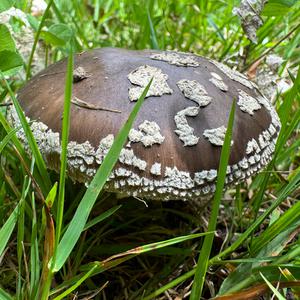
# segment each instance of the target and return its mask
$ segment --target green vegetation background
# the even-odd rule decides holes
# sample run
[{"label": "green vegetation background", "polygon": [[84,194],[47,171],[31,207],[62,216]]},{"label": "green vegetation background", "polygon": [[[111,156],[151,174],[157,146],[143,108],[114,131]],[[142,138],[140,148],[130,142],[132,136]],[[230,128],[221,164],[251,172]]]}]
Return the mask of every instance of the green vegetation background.
[{"label": "green vegetation background", "polygon": [[[21,32],[25,22],[13,17],[7,24],[0,24],[0,271],[0,299],[179,299],[188,298],[193,299],[218,297],[222,299],[250,299],[251,294],[262,293],[267,300],[276,294],[281,300],[292,295],[298,300],[300,283],[299,256],[300,252],[298,232],[300,223],[299,184],[300,179],[299,156],[299,124],[300,118],[299,101],[300,73],[298,68],[300,60],[300,5],[298,1],[286,0],[269,0],[260,17],[264,23],[257,33],[257,44],[250,42],[245,35],[238,18],[231,12],[240,1],[201,1],[191,0],[173,1],[55,0],[50,0],[44,13],[36,15],[31,14],[31,1],[0,0],[0,14],[14,6],[24,12],[31,31],[31,42],[25,56],[20,46],[29,46]],[[278,54],[284,61],[276,72],[278,79],[285,79],[291,88],[276,96],[274,102],[282,122],[282,128],[273,160],[265,171],[243,184],[230,189],[222,196],[220,183],[212,205],[201,210],[192,203],[175,202],[162,203],[148,201],[147,205],[136,199],[117,200],[115,196],[101,191],[123,145],[146,92],[138,101],[128,121],[121,131],[109,154],[88,189],[65,178],[66,154],[72,81],[73,52],[105,46],[133,49],[176,49],[181,51],[192,52],[232,64],[241,71],[253,75],[254,70],[263,66],[265,54]],[[16,99],[16,92],[34,72],[35,58],[41,48],[45,49],[41,62],[42,68],[66,56],[68,60],[62,140],[61,175],[48,171]],[[11,129],[5,117],[7,101],[14,103],[33,154],[29,157],[16,137],[16,129]],[[223,176],[229,151],[230,132],[229,128],[220,166],[219,179]],[[199,285],[192,284],[196,272]],[[199,252],[203,259],[196,267]],[[234,105],[229,125],[233,123]],[[216,230],[213,235],[208,229]],[[252,66],[259,59],[260,64]]]}]

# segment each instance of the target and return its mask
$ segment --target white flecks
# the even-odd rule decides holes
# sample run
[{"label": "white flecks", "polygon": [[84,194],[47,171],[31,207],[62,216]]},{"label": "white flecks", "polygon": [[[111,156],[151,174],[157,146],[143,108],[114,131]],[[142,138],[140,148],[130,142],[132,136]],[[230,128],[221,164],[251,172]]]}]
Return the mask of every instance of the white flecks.
[{"label": "white flecks", "polygon": [[226,75],[231,79],[251,89],[253,89],[253,84],[248,80],[246,76],[237,71],[233,70],[226,65],[223,64],[214,60],[210,60],[210,62],[214,64],[217,67]]},{"label": "white flecks", "polygon": [[112,145],[114,141],[114,136],[113,134],[109,134],[109,135],[102,139],[101,140],[97,149],[95,153],[96,162],[99,164],[101,164],[105,156],[108,152]]},{"label": "white flecks", "polygon": [[227,90],[228,92],[228,87],[224,82],[221,76],[214,72],[209,73],[211,74],[212,78],[209,79],[209,81],[215,85],[215,86],[221,90],[226,92]]},{"label": "white flecks", "polygon": [[239,161],[238,165],[243,169],[247,170],[249,166],[248,163],[247,158],[245,157],[240,161]]},{"label": "white flecks", "polygon": [[194,175],[194,180],[197,185],[202,185],[206,183],[207,173],[209,172],[206,170],[204,170],[200,172],[196,172]]},{"label": "white flecks", "polygon": [[151,59],[164,61],[169,63],[169,64],[186,67],[190,66],[191,67],[197,67],[201,64],[195,59],[195,57],[190,54],[182,53],[170,52],[166,51],[166,52],[152,54],[150,57]]},{"label": "white flecks", "polygon": [[131,129],[128,136],[129,141],[132,142],[137,143],[135,142],[140,142],[146,147],[152,146],[154,144],[162,144],[165,138],[161,135],[159,125],[155,122],[151,122],[146,120],[138,126],[139,130]]},{"label": "white flecks", "polygon": [[260,155],[258,154],[254,154],[254,158],[257,164],[260,160]]},{"label": "white flecks", "polygon": [[213,180],[214,182],[217,177],[217,170],[212,169],[208,171],[207,174],[207,181],[212,182]]},{"label": "white flecks", "polygon": [[161,164],[159,163],[154,163],[151,167],[150,172],[151,174],[159,176],[160,174],[161,176]]},{"label": "white flecks", "polygon": [[189,125],[187,121],[187,117],[196,117],[199,113],[200,107],[204,107],[210,103],[212,99],[207,93],[202,85],[195,81],[183,79],[179,81],[178,80],[177,85],[185,97],[197,103],[199,107],[193,107],[195,106],[188,107],[180,111],[176,114],[174,118],[176,126],[175,132],[179,137],[179,138],[184,144],[184,146],[192,146],[197,144],[200,138],[194,135],[194,129]]},{"label": "white flecks", "polygon": [[195,136],[194,133],[194,129],[189,125],[187,121],[187,117],[194,117],[198,115],[199,111],[199,107],[191,107],[193,106],[185,108],[185,109],[180,111],[175,115],[174,119],[176,126],[177,130],[176,128],[175,132],[179,137],[179,138],[184,144],[184,146],[192,146],[197,144],[199,140],[199,137]]},{"label": "white flecks", "polygon": [[214,72],[210,72],[211,76],[215,79],[219,81],[222,81],[223,80],[222,77],[218,74]]},{"label": "white flecks", "polygon": [[167,82],[168,75],[163,73],[161,69],[146,65],[144,65],[139,67],[134,70],[127,76],[132,84],[138,85],[138,87],[129,88],[129,97],[130,101],[134,101],[138,100],[145,88],[149,83],[152,77],[153,80],[151,85],[146,96],[146,97],[155,96],[161,96],[164,94],[172,94],[173,90],[169,86]]},{"label": "white flecks", "polygon": [[269,129],[268,130],[271,136],[274,136],[272,135],[276,134],[276,131],[277,133],[275,126],[274,128],[273,124],[270,124]]},{"label": "white flecks", "polygon": [[256,164],[255,163],[255,159],[254,156],[252,156],[248,158],[248,162],[252,165]]},{"label": "white flecks", "polygon": [[86,171],[85,171],[88,178],[93,178],[96,173],[96,169],[92,168],[87,168]]},{"label": "white flecks", "polygon": [[68,152],[68,159],[71,158],[82,158],[86,163],[86,164],[90,165],[94,163],[95,155],[94,147],[87,141],[81,144],[79,144],[73,141],[71,141],[70,143],[69,141],[67,148]]},{"label": "white flecks", "polygon": [[135,156],[135,155],[132,149],[122,149],[119,157],[119,161],[124,164],[135,167],[143,171],[146,169],[147,165],[146,161],[142,160]]},{"label": "white flecks", "polygon": [[[34,123],[33,123],[31,127],[33,131],[39,131],[41,133],[45,133],[48,129],[48,128],[44,123],[40,122],[36,122]],[[27,121],[30,121],[28,120],[30,119],[26,118]]]},{"label": "white flecks", "polygon": [[254,152],[258,152],[257,153],[261,151],[261,150],[256,140],[255,139],[251,139],[253,140],[248,141],[246,148],[246,154],[250,154]]},{"label": "white flecks", "polygon": [[[217,174],[217,170],[212,169],[208,170],[201,170],[193,175],[187,172],[179,170],[175,167],[167,167],[163,171],[160,163],[154,163],[149,170],[150,174],[155,175],[155,177],[148,178],[134,172],[147,169],[146,162],[137,158],[134,154],[132,150],[123,149],[120,156],[123,164],[131,166],[128,170],[125,166],[121,167],[116,167],[112,172],[105,186],[106,191],[116,192],[123,195],[133,195],[144,198],[160,200],[174,200],[178,199],[182,200],[197,199],[203,203],[203,195],[207,195],[213,193],[216,187],[215,183]],[[268,128],[262,131],[257,140],[252,139],[247,143],[245,157],[237,163],[227,167],[226,178],[226,185],[235,182],[239,182],[250,176],[269,163],[272,154],[275,150],[275,144],[278,134],[278,130],[273,123]],[[69,151],[68,160],[68,175],[74,180],[81,182],[89,182],[95,174],[99,166],[97,160],[101,162],[113,143],[114,137],[110,134],[101,140],[98,148],[93,150],[92,146],[88,142],[82,143],[70,142],[68,146]],[[42,154],[50,168],[59,170],[60,141],[59,137],[59,133],[53,132],[42,122],[32,122],[27,118]],[[21,126],[18,117],[13,107],[9,109],[7,120],[16,127]],[[28,152],[30,152],[26,136],[23,130],[19,130],[16,134],[24,144]],[[264,148],[259,145],[263,143]],[[165,176],[161,176],[163,172]]]},{"label": "white flecks", "polygon": [[136,143],[141,141],[141,140],[144,135],[141,131],[135,130],[137,129],[132,128],[129,133],[128,136],[129,141],[132,142]]},{"label": "white flecks", "polygon": [[208,185],[207,185],[202,188],[202,192],[205,196],[206,195],[210,193],[210,186]]},{"label": "white flecks", "polygon": [[118,177],[130,177],[132,173],[133,172],[124,168],[118,168],[114,171],[114,175],[116,175]]},{"label": "white flecks", "polygon": [[266,140],[263,134],[260,134],[258,138],[259,144],[262,149],[263,149],[269,145],[270,144],[268,140]]},{"label": "white flecks", "polygon": [[166,167],[165,172],[165,176],[164,180],[166,184],[166,186],[175,187],[179,189],[189,189],[193,187],[194,185],[194,183],[191,177],[190,178],[190,173],[178,170],[177,167],[169,168],[171,167]]},{"label": "white flecks", "polygon": [[237,179],[239,179],[242,175],[243,174],[241,170],[237,169],[238,170],[234,171],[234,177]]},{"label": "white flecks", "polygon": [[234,172],[239,169],[239,168],[237,164],[233,164],[232,166],[231,164],[231,168],[233,172]]},{"label": "white flecks", "polygon": [[201,84],[194,80],[191,80],[183,79],[179,81],[178,80],[177,85],[180,90],[184,95],[187,98],[194,101],[201,107],[207,106],[212,100],[212,99]]},{"label": "white flecks", "polygon": [[251,115],[253,115],[255,110],[257,110],[261,109],[261,106],[258,101],[253,97],[248,94],[242,90],[238,90],[239,94],[237,105],[239,106],[242,111],[247,113]]},{"label": "white flecks", "polygon": [[266,139],[264,140],[268,142],[268,145],[271,139],[271,136],[268,130],[266,130],[262,132],[263,138]]},{"label": "white flecks", "polygon": [[232,172],[231,167],[229,164],[226,169],[226,174],[230,174]]},{"label": "white flecks", "polygon": [[[216,187],[214,181],[217,170],[206,170],[196,173],[195,172],[194,180],[191,181],[190,176],[187,172],[180,171],[175,168],[171,168],[167,167],[166,170],[165,178],[158,180],[154,180],[143,177],[133,173],[131,175],[126,182],[124,179],[116,177],[112,183],[114,186],[114,190],[119,193],[124,191],[126,195],[142,195],[147,198],[164,200],[189,199],[200,197],[214,192]],[[241,163],[230,166],[231,173],[227,172],[226,183],[228,184],[234,181],[234,177],[238,182],[250,176],[263,166],[269,162],[271,158],[271,145],[269,147],[263,150],[260,156],[256,155],[249,157],[243,159]],[[108,181],[108,190],[112,189],[110,184]],[[248,169],[245,169],[245,164],[248,163]],[[262,157],[258,163],[259,157]],[[123,189],[119,190],[120,186]]]},{"label": "white flecks", "polygon": [[221,127],[210,129],[208,129],[204,130],[203,135],[203,136],[209,140],[211,144],[218,146],[222,146],[224,142],[226,132],[227,128],[225,126],[221,126]]}]

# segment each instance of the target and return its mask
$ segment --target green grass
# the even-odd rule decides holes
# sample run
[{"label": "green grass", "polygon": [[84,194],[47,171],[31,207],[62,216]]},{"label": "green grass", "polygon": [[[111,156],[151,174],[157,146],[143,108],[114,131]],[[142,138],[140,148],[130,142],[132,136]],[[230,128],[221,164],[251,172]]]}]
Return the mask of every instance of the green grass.
[{"label": "green grass", "polygon": [[[217,223],[217,220],[225,184],[226,172],[230,154],[230,147],[232,139],[232,134],[234,121],[234,117],[236,105],[236,101],[234,98],[229,118],[224,143],[221,154],[220,159],[216,188],[212,202],[212,206],[210,218],[207,231],[215,231]],[[198,262],[194,278],[194,281],[190,299],[195,300],[201,298],[202,293],[209,262],[210,255],[213,244],[214,237],[212,235],[208,235],[204,240],[198,260]]]},{"label": "green grass", "polygon": [[[10,27],[0,25],[0,169],[0,299],[83,299],[90,296],[94,299],[173,299],[177,297],[195,299],[233,299],[261,291],[265,299],[285,297],[290,286],[295,298],[299,300],[300,264],[299,218],[300,214],[300,153],[299,149],[300,109],[300,1],[270,0],[262,17],[264,24],[258,31],[258,44],[250,43],[244,35],[238,19],[232,15],[232,9],[240,1],[198,1],[194,0],[170,1],[59,0],[49,1],[47,12],[40,16],[30,16],[30,1],[24,0],[16,1],[0,1],[0,12],[10,7],[13,3],[27,14],[33,29],[34,44],[23,62],[8,30],[19,32],[21,25],[17,20],[10,21]],[[226,62],[243,71],[268,52],[280,55],[285,60],[276,73],[292,83],[292,88],[278,96],[275,105],[282,123],[282,128],[277,144],[273,160],[263,172],[244,183],[223,191],[224,179],[229,152],[230,128],[234,121],[232,114],[219,168],[218,187],[211,206],[199,210],[193,203],[177,202],[143,202],[133,198],[119,199],[101,189],[115,164],[146,93],[138,101],[110,151],[88,188],[70,181],[65,175],[71,99],[73,62],[71,53],[106,46],[134,49],[175,49],[192,52]],[[43,43],[47,50],[42,62],[46,65],[69,56],[65,94],[62,142],[61,170],[60,176],[48,170],[16,97],[17,90],[32,74],[39,43]],[[21,128],[12,129],[6,121],[4,100],[13,101],[21,122]],[[29,157],[15,134],[23,128],[33,155]]]}]

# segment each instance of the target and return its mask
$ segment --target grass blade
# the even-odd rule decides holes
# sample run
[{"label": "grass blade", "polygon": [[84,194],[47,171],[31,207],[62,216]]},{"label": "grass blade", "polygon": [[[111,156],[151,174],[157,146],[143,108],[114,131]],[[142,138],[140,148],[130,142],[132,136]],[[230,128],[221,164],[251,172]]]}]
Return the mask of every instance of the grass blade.
[{"label": "grass blade", "polygon": [[268,286],[272,291],[274,295],[279,299],[277,300],[285,300],[286,298],[281,295],[278,291],[267,279],[260,271],[260,274],[261,276]]},{"label": "grass blade", "polygon": [[[218,261],[220,258],[225,256],[232,252],[240,246],[250,235],[282,201],[284,201],[288,195],[292,193],[300,182],[300,172],[294,172],[296,173],[287,185],[284,186],[277,196],[277,198],[272,204],[262,215],[258,216],[255,220],[239,238],[231,245],[221,253],[214,257],[211,261],[214,262]],[[260,187],[260,191],[256,197],[262,199],[267,186],[268,181],[277,156],[280,150],[284,145],[293,131],[299,123],[300,119],[300,112],[299,110],[292,114],[294,115],[289,125],[283,123],[277,142],[274,157],[275,158],[271,161],[266,170],[266,174]],[[297,93],[297,89],[295,86],[289,91],[287,101],[283,102],[284,107],[282,110],[282,116],[290,115],[293,102],[291,99],[296,99]],[[297,77],[295,83],[298,87],[300,84],[300,69],[298,69]],[[256,244],[256,246],[262,246],[260,239],[260,242]],[[263,232],[262,236],[266,235]],[[256,238],[254,241],[253,241],[255,245]],[[269,227],[267,230],[270,231]],[[252,246],[253,250],[255,248]],[[261,239],[262,237],[257,238]]]},{"label": "grass blade", "polygon": [[[240,237],[231,245],[225,250],[221,253],[211,259],[212,264],[213,263],[217,261],[222,257],[223,257],[232,252],[240,246],[250,235],[266,218],[278,205],[286,199],[286,197],[296,189],[300,182],[300,169],[297,175],[284,187],[277,197],[277,198],[267,210],[256,219]],[[277,222],[273,223],[276,224]],[[260,237],[257,238],[260,239]]]},{"label": "grass blade", "polygon": [[26,80],[28,80],[30,76],[31,72],[31,67],[33,59],[33,58],[41,32],[46,19],[46,17],[52,5],[54,0],[50,0],[44,12],[37,31],[35,36],[34,41],[30,55],[28,62],[26,73]]},{"label": "grass blade", "polygon": [[[222,147],[217,179],[216,190],[213,201],[212,210],[210,218],[208,227],[208,231],[215,231],[216,226],[219,208],[221,201],[226,175],[226,171],[229,159],[230,153],[230,149],[231,141],[234,119],[235,107],[236,103],[233,101],[228,123],[228,127],[226,132],[224,144]],[[208,266],[210,254],[214,237],[214,235],[207,235],[204,240],[204,243],[201,250],[198,261],[194,278],[194,281],[190,298],[192,300],[199,300],[201,297],[203,287]]]},{"label": "grass blade", "polygon": [[[213,235],[213,232],[204,232],[206,233],[193,234],[182,236],[167,240],[159,242],[152,243],[134,248],[124,252],[112,256],[103,261],[99,262],[94,262],[82,267],[81,270],[86,272],[90,270],[92,266],[98,266],[94,270],[91,276],[93,276],[108,270],[119,265],[124,262],[138,255],[159,249],[165,247],[179,243],[189,240],[201,237],[207,235]],[[85,275],[80,274],[71,279],[64,283],[60,286],[55,289],[59,290],[73,284],[82,278]],[[50,293],[53,294],[57,292],[55,290]]]},{"label": "grass blade", "polygon": [[6,186],[5,182],[2,177],[2,175],[0,172],[0,180],[2,183],[0,186],[0,217],[1,223],[2,225],[2,220],[4,220],[4,203],[6,196]]},{"label": "grass blade", "polygon": [[[254,261],[252,263],[251,261],[242,263],[232,272],[229,275],[223,282],[220,288],[218,293],[219,295],[230,294],[232,293],[248,287],[256,281],[256,275],[255,270],[262,265],[261,259],[270,258],[273,260],[269,263],[274,266],[280,262],[275,258],[275,254],[277,256],[284,251],[285,247],[291,240],[295,235],[300,225],[300,220],[295,225],[279,233],[274,239],[269,241],[268,245],[261,250],[253,257]],[[224,262],[222,260],[222,265]],[[240,275],[243,274],[243,276]]]},{"label": "grass blade", "polygon": [[[23,186],[23,190],[21,199],[18,204],[13,211],[6,222],[5,222],[3,226],[0,230],[0,256],[2,255],[5,248],[11,236],[19,217],[20,209],[24,204],[24,199],[23,197],[27,194],[29,186],[30,186],[30,180],[28,184],[26,179]],[[0,293],[1,298],[5,299],[5,294],[2,295],[1,290]],[[20,257],[20,248],[18,248],[18,257]],[[18,232],[18,239],[19,237],[20,230]],[[22,232],[24,228],[21,228]],[[26,184],[28,186],[25,188]]]},{"label": "grass blade", "polygon": [[[239,292],[226,295],[223,295],[215,297],[214,300],[237,300],[256,299],[260,299],[261,296],[268,292],[269,288],[267,284],[259,284],[247,289]],[[300,286],[300,282],[298,281],[290,281],[284,282],[274,281],[273,284],[275,284],[279,286],[279,288],[285,288],[289,287],[290,288],[295,287],[299,287]],[[270,298],[268,299],[272,299],[274,298]]]},{"label": "grass blade", "polygon": [[53,290],[50,293],[51,296],[57,293],[63,289],[69,286],[73,285],[82,278],[86,274],[87,270],[89,270],[93,267],[96,266],[96,267],[90,277],[93,276],[100,274],[119,265],[124,262],[127,261],[136,256],[137,255],[131,255],[124,257],[120,258],[110,261],[104,265],[102,262],[98,262],[98,261],[82,266],[82,270],[86,273],[82,274],[80,274],[68,280],[63,282],[60,286],[57,287]]},{"label": "grass blade", "polygon": [[214,232],[209,232],[208,230],[208,232],[196,234],[186,235],[188,236],[182,236],[171,239],[165,241],[157,242],[134,248],[119,254],[114,255],[107,259],[102,262],[105,263],[114,259],[125,256],[135,254],[140,254],[155,250],[172,245],[183,242],[184,241],[196,238],[203,236],[213,236]]},{"label": "grass blade", "polygon": [[143,300],[151,300],[156,299],[156,297],[160,295],[166,291],[180,284],[195,274],[196,269],[194,269],[182,275],[168,283],[164,285],[150,294],[143,298]]},{"label": "grass blade", "polygon": [[0,288],[0,299],[3,300],[14,300],[14,298],[4,291],[4,290]]},{"label": "grass blade", "polygon": [[[21,143],[15,135],[13,134],[11,138],[10,138],[14,145],[17,149],[20,154],[21,154],[24,159],[26,158],[27,162],[27,156],[25,152]],[[13,130],[10,126],[5,118],[1,112],[0,114],[0,122],[7,134],[7,135]]]},{"label": "grass blade", "polygon": [[27,139],[29,145],[36,162],[37,167],[40,173],[43,178],[43,180],[41,183],[47,191],[49,191],[51,186],[51,181],[48,174],[46,165],[39,150],[38,146],[35,140],[32,132],[20,105],[9,85],[2,72],[0,72],[1,77],[5,83],[8,91],[9,91],[10,96],[15,108],[22,126],[26,135]]},{"label": "grass blade", "polygon": [[117,136],[115,141],[112,146],[89,186],[77,209],[73,218],[61,241],[58,246],[56,259],[52,268],[52,272],[57,272],[64,264],[78,240],[85,225],[91,210],[97,198],[113,168],[118,159],[120,152],[126,141],[129,132],[152,82],[152,78],[151,80],[143,92],[133,109],[128,119]]},{"label": "grass blade", "polygon": [[38,224],[37,223],[37,217],[36,210],[34,193],[32,193],[31,201],[33,217],[32,220],[32,224],[30,250],[30,271],[31,269],[30,276],[31,274],[30,283],[30,295],[31,299],[35,299],[37,292],[40,274],[40,269],[39,250],[38,241],[37,228]]},{"label": "grass blade", "polygon": [[3,139],[0,143],[0,154],[3,150],[13,137],[17,131],[21,129],[21,127],[17,127],[19,128],[12,129]]},{"label": "grass blade", "polygon": [[16,293],[17,299],[21,299],[22,295],[22,281],[23,265],[22,261],[24,253],[23,252],[24,239],[25,231],[25,199],[27,195],[28,190],[26,189],[30,187],[30,180],[28,180],[28,177],[25,177],[24,183],[23,185],[22,192],[19,209],[18,214],[18,220],[17,241],[17,257],[19,269],[18,272],[17,287],[17,291]]},{"label": "grass blade", "polygon": [[11,214],[8,219],[0,230],[0,256],[2,255],[4,250],[11,235],[14,229],[16,223],[18,219],[20,203],[21,203],[20,201]]},{"label": "grass blade", "polygon": [[[299,219],[300,213],[300,203],[298,202],[289,209],[278,219],[269,227],[258,237],[253,241],[251,248],[255,251],[259,251],[263,247],[269,243],[269,241],[278,235],[278,233],[283,231],[290,226]],[[287,196],[294,190],[299,187],[300,179],[300,167],[299,167],[293,179],[286,187],[290,187],[289,191],[285,193],[285,188],[278,198],[283,200],[286,198],[282,196]]]},{"label": "grass blade", "polygon": [[96,269],[97,267],[97,265],[93,265],[90,270],[83,276],[73,285],[71,287],[61,294],[53,299],[54,300],[59,300],[63,299],[72,292],[83,283],[86,279],[90,277]]},{"label": "grass blade", "polygon": [[147,16],[149,24],[151,36],[150,35],[152,47],[154,49],[159,49],[159,47],[156,34],[154,26],[152,20],[150,12],[149,5],[147,7]]},{"label": "grass blade", "polygon": [[[60,169],[60,173],[59,190],[57,207],[56,224],[56,235],[55,239],[56,243],[55,244],[57,248],[60,238],[63,221],[63,216],[65,196],[65,181],[66,177],[67,157],[67,150],[69,134],[70,122],[70,115],[71,103],[73,80],[73,69],[74,61],[72,40],[70,46],[70,52],[68,57],[68,61],[66,78],[64,98],[64,105],[63,118],[62,131],[61,152],[60,163],[61,161]],[[56,248],[55,251],[56,254]]]},{"label": "grass blade", "polygon": [[43,207],[42,222],[42,232],[44,232],[44,243],[43,256],[42,254],[43,260],[43,265],[37,294],[39,300],[43,299],[48,297],[49,289],[50,284],[51,286],[51,273],[49,276],[49,269],[48,265],[50,260],[53,255],[55,239],[55,235],[54,222],[50,210],[55,200],[57,191],[57,183],[55,183],[52,188],[47,197],[45,201],[45,206]]},{"label": "grass blade", "polygon": [[101,222],[106,219],[112,215],[123,206],[121,205],[117,205],[106,211],[92,220],[88,222],[85,226],[83,230],[86,230],[100,222]]}]

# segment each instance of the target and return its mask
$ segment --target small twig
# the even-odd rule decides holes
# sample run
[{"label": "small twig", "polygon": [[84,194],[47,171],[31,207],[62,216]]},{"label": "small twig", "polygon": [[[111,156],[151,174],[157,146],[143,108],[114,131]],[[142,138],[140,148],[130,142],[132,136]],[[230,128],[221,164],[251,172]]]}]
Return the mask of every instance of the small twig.
[{"label": "small twig", "polygon": [[113,109],[97,106],[93,104],[88,103],[76,97],[74,97],[71,101],[73,104],[82,108],[94,110],[99,110],[108,111],[116,113],[121,113],[121,111]]},{"label": "small twig", "polygon": [[138,201],[143,203],[147,209],[149,207],[146,201],[140,198],[135,196],[136,197],[132,197],[137,200],[138,200]]},{"label": "small twig", "polygon": [[296,30],[300,28],[300,23],[296,26],[289,32],[276,43],[275,44],[275,45],[268,49],[262,54],[252,62],[246,66],[246,67],[242,69],[242,72],[244,72],[251,66],[255,63],[263,58],[276,48],[276,47],[286,39],[292,35]]},{"label": "small twig", "polygon": [[39,77],[52,76],[53,75],[62,74],[66,72],[64,71],[59,72],[47,73],[39,75]]}]

